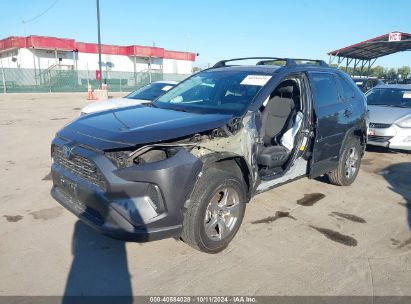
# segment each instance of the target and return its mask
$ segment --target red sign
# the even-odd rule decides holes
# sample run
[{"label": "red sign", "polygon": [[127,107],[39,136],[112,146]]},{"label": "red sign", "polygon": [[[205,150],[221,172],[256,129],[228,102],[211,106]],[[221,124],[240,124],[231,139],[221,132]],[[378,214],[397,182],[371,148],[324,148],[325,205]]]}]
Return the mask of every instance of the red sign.
[{"label": "red sign", "polygon": [[96,79],[98,82],[101,78],[101,75],[100,70],[96,70]]},{"label": "red sign", "polygon": [[393,33],[389,33],[389,36],[388,41],[401,41],[401,33],[397,32],[391,32]]}]

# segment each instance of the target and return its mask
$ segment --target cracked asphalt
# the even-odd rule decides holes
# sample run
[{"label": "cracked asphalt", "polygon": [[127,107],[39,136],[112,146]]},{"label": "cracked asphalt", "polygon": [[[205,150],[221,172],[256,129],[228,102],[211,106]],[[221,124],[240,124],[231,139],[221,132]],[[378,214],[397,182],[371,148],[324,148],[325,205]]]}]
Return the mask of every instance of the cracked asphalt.
[{"label": "cracked asphalt", "polygon": [[0,295],[320,295],[411,295],[411,154],[374,148],[367,151],[357,181],[351,187],[339,187],[328,184],[324,177],[317,180],[302,179],[256,196],[247,207],[245,218],[238,234],[228,248],[220,254],[210,255],[198,252],[178,240],[170,239],[142,244],[121,242],[99,235],[78,221],[76,217],[58,205],[50,196],[50,143],[56,131],[78,115],[79,109],[87,104],[86,94],[69,93],[65,94],[0,94],[0,141],[2,145],[0,156]]}]

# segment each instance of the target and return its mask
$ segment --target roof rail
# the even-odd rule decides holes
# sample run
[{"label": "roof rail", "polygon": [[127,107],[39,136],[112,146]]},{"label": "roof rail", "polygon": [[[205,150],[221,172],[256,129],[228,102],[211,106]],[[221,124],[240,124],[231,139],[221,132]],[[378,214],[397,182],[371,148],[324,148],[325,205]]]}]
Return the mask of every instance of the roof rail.
[{"label": "roof rail", "polygon": [[322,60],[307,59],[293,58],[289,58],[267,57],[245,57],[243,58],[237,58],[225,60],[222,60],[216,63],[213,67],[214,68],[225,67],[227,62],[236,61],[246,60],[259,59],[264,59],[259,61],[258,61],[256,65],[269,65],[275,62],[285,61],[285,66],[298,65],[300,61],[313,62],[311,63],[316,64],[322,66],[329,66]]}]

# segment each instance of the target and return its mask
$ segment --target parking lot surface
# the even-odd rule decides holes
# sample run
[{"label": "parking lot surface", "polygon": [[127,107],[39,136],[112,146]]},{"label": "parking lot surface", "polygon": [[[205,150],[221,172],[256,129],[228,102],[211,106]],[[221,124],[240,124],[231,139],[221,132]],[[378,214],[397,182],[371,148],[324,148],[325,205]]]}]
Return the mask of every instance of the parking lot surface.
[{"label": "parking lot surface", "polygon": [[178,240],[170,239],[143,244],[122,242],[99,235],[79,221],[50,197],[50,143],[57,130],[79,115],[79,110],[88,103],[84,93],[62,94],[0,94],[0,173],[0,295],[321,295],[411,295],[411,154],[381,149],[372,149],[366,153],[357,179],[351,187],[339,187],[328,184],[324,177],[317,180],[303,179],[256,196],[247,207],[245,218],[238,234],[226,250],[214,255],[200,253]]}]

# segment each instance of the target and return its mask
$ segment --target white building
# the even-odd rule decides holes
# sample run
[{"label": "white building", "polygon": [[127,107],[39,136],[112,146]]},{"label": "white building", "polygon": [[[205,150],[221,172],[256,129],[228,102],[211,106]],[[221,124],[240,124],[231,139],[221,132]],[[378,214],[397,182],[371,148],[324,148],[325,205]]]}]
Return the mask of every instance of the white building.
[{"label": "white building", "polygon": [[[48,69],[63,69],[95,72],[98,68],[98,45],[93,43],[78,42],[72,39],[38,36],[30,36],[26,37],[10,37],[0,40],[0,68],[12,68],[33,69],[39,73]],[[154,72],[182,74],[192,74],[192,64],[196,58],[194,53],[167,50],[163,48],[134,45],[126,46],[106,45],[102,45],[102,55],[103,71],[107,70],[112,71],[132,72],[136,73],[150,70]]]}]

